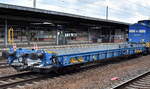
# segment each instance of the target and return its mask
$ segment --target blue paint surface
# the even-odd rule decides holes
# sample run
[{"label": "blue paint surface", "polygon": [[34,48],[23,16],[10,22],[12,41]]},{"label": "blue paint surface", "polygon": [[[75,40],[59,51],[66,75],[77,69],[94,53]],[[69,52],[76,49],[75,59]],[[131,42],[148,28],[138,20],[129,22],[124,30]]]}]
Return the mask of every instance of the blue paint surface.
[{"label": "blue paint surface", "polygon": [[144,21],[139,21],[139,22],[129,26],[129,37],[128,35],[129,39],[129,42],[136,43],[145,43],[150,42],[150,20],[142,20]]}]

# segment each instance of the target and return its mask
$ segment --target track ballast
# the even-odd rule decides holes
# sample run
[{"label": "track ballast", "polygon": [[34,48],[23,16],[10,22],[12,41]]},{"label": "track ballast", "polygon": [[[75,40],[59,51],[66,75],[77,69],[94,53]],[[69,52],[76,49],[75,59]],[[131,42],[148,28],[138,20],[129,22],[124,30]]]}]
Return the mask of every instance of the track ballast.
[{"label": "track ballast", "polygon": [[5,62],[0,62],[0,68],[6,68],[10,66]]},{"label": "track ballast", "polygon": [[125,82],[124,82],[121,84],[113,88],[114,89],[150,89],[150,71],[146,72],[129,80]]},{"label": "track ballast", "polygon": [[6,76],[2,77],[0,77],[0,87],[1,89],[5,89],[13,87],[20,85],[28,84],[34,82],[32,81],[36,81],[40,80],[40,79],[45,77],[45,76],[40,74],[36,74],[32,72],[25,72],[27,73],[22,73],[11,75]]}]

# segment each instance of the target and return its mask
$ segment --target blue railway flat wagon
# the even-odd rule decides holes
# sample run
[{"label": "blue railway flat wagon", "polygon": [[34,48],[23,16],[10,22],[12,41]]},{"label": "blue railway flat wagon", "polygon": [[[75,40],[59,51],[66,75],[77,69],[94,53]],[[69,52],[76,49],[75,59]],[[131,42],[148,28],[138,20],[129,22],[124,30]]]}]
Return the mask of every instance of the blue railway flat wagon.
[{"label": "blue railway flat wagon", "polygon": [[139,22],[129,26],[129,32],[128,36],[129,42],[134,43],[146,43],[150,42],[150,20],[141,20],[143,21],[139,21]]},{"label": "blue railway flat wagon", "polygon": [[60,68],[71,66],[73,65],[87,63],[96,61],[111,58],[118,57],[128,55],[132,55],[142,53],[146,53],[147,51],[146,47],[141,45],[139,46],[134,47],[129,45],[128,48],[126,45],[124,48],[120,48],[108,50],[100,50],[88,52],[77,53],[67,54],[59,54],[52,51],[46,50],[40,50],[22,49],[22,48],[15,50],[11,48],[9,52],[8,61],[9,65],[10,65],[16,69],[17,70],[24,70],[33,71],[37,71],[37,72],[45,70],[50,71],[54,71]]}]

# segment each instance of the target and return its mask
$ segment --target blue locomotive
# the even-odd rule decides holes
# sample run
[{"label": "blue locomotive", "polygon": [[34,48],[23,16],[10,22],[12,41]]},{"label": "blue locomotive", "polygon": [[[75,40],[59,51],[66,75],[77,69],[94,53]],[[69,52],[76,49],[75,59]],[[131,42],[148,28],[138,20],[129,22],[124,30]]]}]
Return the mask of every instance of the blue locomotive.
[{"label": "blue locomotive", "polygon": [[144,20],[142,21],[137,22],[139,23],[134,24],[129,27],[129,43],[125,44],[120,44],[110,45],[104,46],[106,45],[97,45],[93,47],[77,48],[56,49],[47,49],[49,50],[43,49],[38,50],[34,49],[28,49],[20,48],[16,49],[10,48],[7,59],[8,59],[8,64],[13,67],[17,70],[22,71],[28,70],[29,71],[43,72],[44,71],[50,72],[51,71],[56,71],[62,68],[66,67],[79,65],[97,61],[110,58],[119,57],[128,55],[143,54],[148,54],[150,45],[149,47],[150,37],[149,39],[150,34],[149,29],[149,25],[150,21],[148,20]]},{"label": "blue locomotive", "polygon": [[139,22],[134,24],[129,27],[129,42],[136,43],[146,43],[150,42],[150,20],[141,20],[143,21],[139,21]]}]

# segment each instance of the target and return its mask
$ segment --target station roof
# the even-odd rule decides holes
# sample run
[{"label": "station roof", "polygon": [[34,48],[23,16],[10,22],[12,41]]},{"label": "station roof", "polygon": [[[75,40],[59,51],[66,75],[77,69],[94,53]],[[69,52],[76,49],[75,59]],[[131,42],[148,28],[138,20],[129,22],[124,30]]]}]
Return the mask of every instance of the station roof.
[{"label": "station roof", "polygon": [[[74,24],[78,24],[89,25],[93,24],[102,25],[121,26],[127,26],[130,24],[128,23],[120,22],[116,21],[103,19],[90,17],[78,15],[66,13],[53,11],[40,9],[28,7],[18,6],[14,5],[4,4],[0,3],[0,18],[3,19],[8,18],[6,19],[13,20],[29,21],[32,22],[51,22],[57,24],[64,24],[70,22],[68,23]],[[14,21],[11,22],[15,23]]]}]

